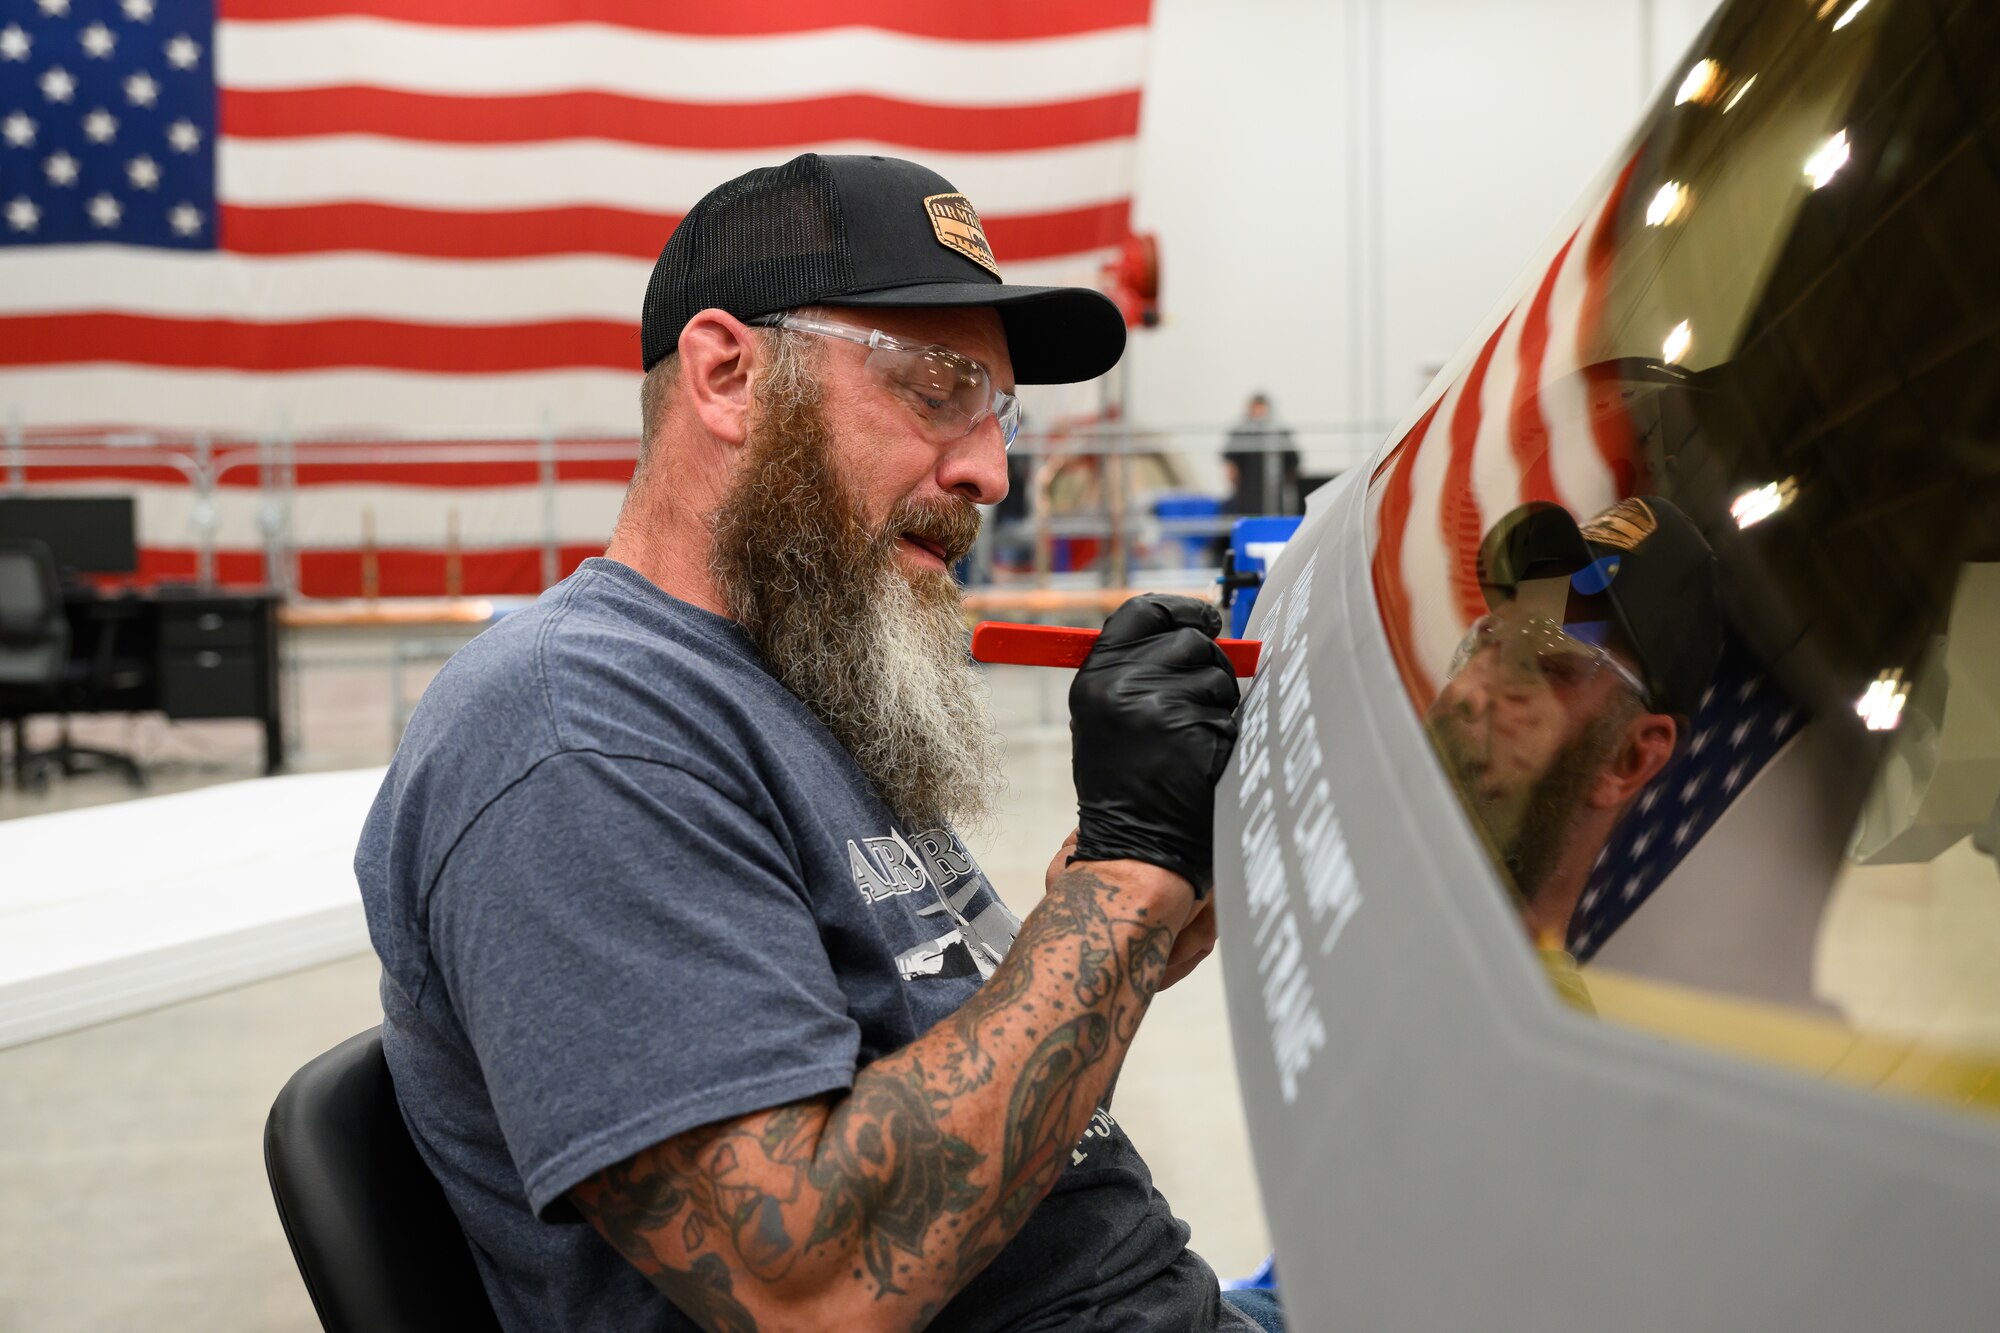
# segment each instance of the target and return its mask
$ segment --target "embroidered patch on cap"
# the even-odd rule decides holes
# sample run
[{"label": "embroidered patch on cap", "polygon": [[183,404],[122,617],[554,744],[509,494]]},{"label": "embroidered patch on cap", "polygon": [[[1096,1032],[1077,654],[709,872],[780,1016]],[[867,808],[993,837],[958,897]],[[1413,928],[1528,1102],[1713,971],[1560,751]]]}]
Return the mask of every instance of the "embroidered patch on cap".
[{"label": "embroidered patch on cap", "polygon": [[1643,501],[1636,499],[1625,499],[1593,519],[1580,530],[1588,542],[1625,551],[1633,551],[1658,528],[1658,519]]},{"label": "embroidered patch on cap", "polygon": [[968,199],[961,193],[945,193],[926,197],[924,203],[938,242],[981,265],[997,278],[1001,276],[978,215]]}]

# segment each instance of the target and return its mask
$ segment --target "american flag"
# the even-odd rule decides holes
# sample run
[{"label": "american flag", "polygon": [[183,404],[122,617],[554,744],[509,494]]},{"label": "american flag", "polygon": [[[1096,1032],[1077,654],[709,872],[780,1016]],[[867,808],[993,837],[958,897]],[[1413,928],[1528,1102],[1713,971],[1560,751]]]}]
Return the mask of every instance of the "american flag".
[{"label": "american flag", "polygon": [[[745,170],[809,151],[891,153],[937,168],[975,202],[1008,281],[1089,283],[1129,224],[1151,0],[1020,0],[969,6],[898,0],[769,0],[737,5],[638,0],[13,0],[0,13],[0,428],[50,442],[122,429],[280,440],[335,436],[631,438],[637,434],[638,310],[651,264],[681,214],[709,188]],[[603,547],[630,463],[565,460],[560,504],[546,508],[535,461],[456,464],[404,450],[392,463],[298,461],[283,522],[305,594],[443,593],[457,560],[466,593],[533,592],[543,584],[539,537],[553,537],[562,570]],[[138,496],[143,578],[190,578],[205,524],[223,581],[263,581],[273,511],[254,466],[226,472],[208,506],[173,468],[31,468],[29,487],[126,490]]]},{"label": "american flag", "polygon": [[343,429],[634,432],[638,306],[650,264],[680,215],[706,190],[741,171],[809,150],[912,156],[942,172],[976,203],[1009,281],[1092,280],[1100,254],[1127,232],[1150,0],[1023,0],[993,5],[937,5],[908,0],[774,0],[740,5],[584,0],[12,0],[0,31],[0,411],[28,429],[108,425],[304,434]]}]

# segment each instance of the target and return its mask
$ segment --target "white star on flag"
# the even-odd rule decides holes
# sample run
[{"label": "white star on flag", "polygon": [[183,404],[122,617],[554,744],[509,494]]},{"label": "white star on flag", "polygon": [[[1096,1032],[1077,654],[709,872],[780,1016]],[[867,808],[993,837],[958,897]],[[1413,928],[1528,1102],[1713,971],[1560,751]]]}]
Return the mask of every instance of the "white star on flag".
[{"label": "white star on flag", "polygon": [[1634,841],[1632,845],[1632,855],[1637,856],[1642,856],[1654,837],[1656,830],[1652,828],[1647,828]]},{"label": "white star on flag", "polygon": [[1649,787],[1640,799],[1639,806],[1640,813],[1650,813],[1657,802],[1659,790],[1657,787]]},{"label": "white star on flag", "polygon": [[1684,846],[1693,832],[1694,818],[1690,816],[1682,821],[1677,827],[1673,836],[1673,843],[1678,848]]},{"label": "white star on flag", "polygon": [[10,24],[5,28],[0,30],[0,57],[10,61],[26,61],[31,47],[31,39],[18,25]]},{"label": "white star on flag", "polygon": [[153,16],[154,0],[122,0],[121,7],[128,20],[136,22],[147,22]]},{"label": "white star on flag", "polygon": [[31,147],[34,142],[38,124],[20,110],[8,115],[4,122],[0,122],[0,130],[9,145],[15,147]]},{"label": "white star on flag", "polygon": [[82,122],[85,135],[94,143],[103,144],[115,139],[119,121],[103,108],[97,108],[88,114]]},{"label": "white star on flag", "polygon": [[79,35],[80,42],[87,55],[92,58],[103,59],[109,58],[115,46],[116,37],[106,25],[100,22],[86,27]]},{"label": "white star on flag", "polygon": [[139,71],[128,77],[124,83],[124,90],[130,104],[137,106],[151,107],[157,99],[158,84],[146,71]]},{"label": "white star on flag", "polygon": [[75,78],[60,66],[54,66],[44,73],[39,82],[46,99],[52,102],[67,103],[72,100],[75,89]]},{"label": "white star on flag", "polygon": [[44,169],[52,185],[67,186],[74,184],[79,174],[79,165],[76,159],[65,151],[59,151],[44,161]]},{"label": "white star on flag", "polygon": [[199,146],[201,139],[200,130],[190,120],[182,119],[172,123],[167,132],[170,147],[177,152],[194,153]]},{"label": "white star on flag", "polygon": [[1744,762],[1739,760],[1725,774],[1723,784],[1725,792],[1733,792],[1742,781],[1745,767]]},{"label": "white star on flag", "polygon": [[1680,800],[1687,802],[1692,800],[1703,784],[1703,775],[1698,770],[1683,787]]},{"label": "white star on flag", "polygon": [[165,54],[170,65],[177,69],[185,70],[192,69],[199,60],[201,47],[186,34],[179,34],[165,44]]},{"label": "white star on flag", "polygon": [[157,163],[149,156],[143,154],[127,162],[126,168],[129,180],[135,188],[149,190],[155,189],[159,182],[161,173]]},{"label": "white star on flag", "polygon": [[40,8],[45,16],[58,17],[66,15],[69,11],[69,0],[39,0]]},{"label": "white star on flag", "polygon": [[1751,718],[1745,718],[1731,733],[1731,745],[1739,748],[1748,736],[1753,724]]},{"label": "white star on flag", "polygon": [[87,210],[94,225],[101,228],[113,228],[118,225],[123,209],[116,199],[107,193],[101,193],[88,201]]},{"label": "white star on flag", "polygon": [[14,231],[29,232],[36,230],[40,214],[39,210],[31,200],[22,195],[9,202],[6,209],[8,224]]},{"label": "white star on flag", "polygon": [[202,213],[190,203],[184,202],[169,211],[169,222],[177,234],[184,236],[192,236],[200,229],[203,219]]},{"label": "white star on flag", "polygon": [[1621,895],[1626,900],[1630,900],[1636,897],[1642,885],[1642,878],[1636,874],[1628,878]]},{"label": "white star on flag", "polygon": [[1698,755],[1706,748],[1712,733],[1712,728],[1704,728],[1695,735],[1690,745],[1690,753]]},{"label": "white star on flag", "polygon": [[1599,898],[1600,890],[1593,887],[1589,892],[1585,894],[1579,905],[1579,910],[1587,912],[1593,907]]}]

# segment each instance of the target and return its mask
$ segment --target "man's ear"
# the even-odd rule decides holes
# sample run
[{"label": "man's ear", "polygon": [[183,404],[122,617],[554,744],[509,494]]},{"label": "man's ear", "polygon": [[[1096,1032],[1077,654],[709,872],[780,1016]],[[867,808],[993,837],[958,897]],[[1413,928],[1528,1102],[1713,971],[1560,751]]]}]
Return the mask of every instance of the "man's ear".
[{"label": "man's ear", "polygon": [[678,343],[683,392],[688,403],[708,432],[729,445],[740,445],[747,436],[753,378],[761,348],[749,327],[723,310],[711,308],[697,313],[682,330]]},{"label": "man's ear", "polygon": [[1665,768],[1673,756],[1678,730],[1677,720],[1668,714],[1642,712],[1629,721],[1621,742],[1591,790],[1587,803],[1597,809],[1620,809]]}]

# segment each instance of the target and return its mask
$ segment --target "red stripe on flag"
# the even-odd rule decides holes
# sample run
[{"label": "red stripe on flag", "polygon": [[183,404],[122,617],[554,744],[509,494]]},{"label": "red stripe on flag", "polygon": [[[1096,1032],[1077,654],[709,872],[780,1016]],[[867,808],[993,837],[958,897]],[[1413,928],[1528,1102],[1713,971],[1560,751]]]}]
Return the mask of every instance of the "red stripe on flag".
[{"label": "red stripe on flag", "polygon": [[224,203],[219,209],[219,235],[223,249],[237,253],[275,255],[367,251],[453,259],[497,259],[579,253],[596,253],[654,258],[680,218],[608,208],[581,207],[509,212],[447,212],[358,203],[302,206],[256,207]]},{"label": "red stripe on flag", "polygon": [[[596,253],[653,259],[680,219],[597,206],[502,212],[450,212],[355,203],[284,207],[220,206],[221,247],[236,253],[271,255],[361,251],[456,259],[496,259],[579,253]],[[1120,199],[1064,212],[999,216],[984,219],[987,237],[1002,263],[1060,257],[1114,245],[1128,231],[1131,200]]]},{"label": "red stripe on flag", "polygon": [[517,325],[440,326],[357,319],[278,323],[175,319],[124,314],[94,313],[0,318],[0,364],[121,363],[157,366],[273,372],[345,367],[372,367],[440,373],[488,373],[578,367],[638,371],[637,324],[579,320]]},{"label": "red stripe on flag", "polygon": [[[383,597],[439,597],[449,593],[452,555],[440,550],[382,549],[369,554],[355,548],[301,551],[297,560],[298,593],[307,598],[350,599],[363,597],[368,591],[367,567],[372,553],[375,575],[373,593]],[[516,546],[463,551],[457,555],[459,596],[534,596],[543,590],[540,546]],[[139,552],[139,584],[192,581],[198,572],[198,554],[189,548],[143,547]],[[265,586],[270,582],[261,550],[222,549],[215,552],[214,577],[222,586]],[[603,554],[602,544],[559,547],[557,577],[565,577],[587,558]]]},{"label": "red stripe on flag", "polygon": [[348,86],[280,91],[221,90],[220,131],[233,137],[258,139],[365,133],[410,140],[461,143],[521,143],[587,138],[695,150],[777,149],[813,142],[868,141],[918,150],[954,152],[1003,152],[1048,149],[1134,136],[1138,133],[1140,95],[1138,90],[1073,101],[1002,107],[940,107],[863,94],[727,105],[661,102],[606,93],[579,92],[513,97],[458,97]]},{"label": "red stripe on flag", "polygon": [[1625,404],[1618,370],[1614,362],[1601,360],[1604,311],[1619,243],[1618,226],[1622,203],[1639,161],[1636,153],[1624,167],[1600,213],[1586,252],[1586,285],[1578,321],[1577,354],[1586,381],[1587,413],[1592,436],[1603,462],[1611,474],[1617,497],[1633,495],[1637,477],[1637,437]]},{"label": "red stripe on flag", "polygon": [[234,22],[366,17],[452,27],[517,27],[586,22],[693,36],[738,37],[765,36],[848,27],[870,27],[919,36],[994,41],[1059,37],[1148,24],[1151,0],[1016,0],[992,5],[948,5],[929,0],[758,0],[754,3],[715,6],[648,0],[482,0],[476,5],[460,0],[220,0],[217,18]]},{"label": "red stripe on flag", "polygon": [[1550,334],[1549,313],[1554,287],[1577,235],[1574,231],[1552,260],[1525,317],[1519,347],[1519,364],[1509,425],[1511,449],[1521,476],[1520,497],[1523,503],[1542,499],[1564,504],[1553,479],[1548,429],[1540,398],[1542,371]]},{"label": "red stripe on flag", "polygon": [[[449,489],[471,489],[539,485],[540,465],[537,461],[395,461],[391,459],[361,463],[312,462],[314,443],[296,447],[292,454],[292,482],[297,486],[374,484]],[[172,485],[193,485],[192,475],[172,467],[129,464],[54,465],[37,462],[34,448],[23,451],[22,466],[28,488],[86,483]],[[597,482],[627,484],[636,465],[633,458],[560,459],[555,470],[559,483]],[[215,484],[222,489],[256,490],[267,483],[257,468],[244,465],[239,454],[236,462],[218,475]],[[358,446],[413,452],[422,446],[405,442],[355,441]],[[637,451],[637,441],[616,441],[620,444]],[[496,442],[519,447],[520,439]]]},{"label": "red stripe on flag", "polygon": [[1443,480],[1439,514],[1440,531],[1451,553],[1450,580],[1461,624],[1468,624],[1486,612],[1486,606],[1478,583],[1477,556],[1484,533],[1484,521],[1472,483],[1472,465],[1482,414],[1480,400],[1486,375],[1501,338],[1511,321],[1512,311],[1487,339],[1463,382],[1451,425],[1451,449]]},{"label": "red stripe on flag", "polygon": [[1411,698],[1421,703],[1434,697],[1436,690],[1416,658],[1410,597],[1403,571],[1402,553],[1412,506],[1412,489],[1415,460],[1442,402],[1442,395],[1420,418],[1393,452],[1380,510],[1377,547],[1373,576],[1379,608],[1389,635],[1392,652]]}]

